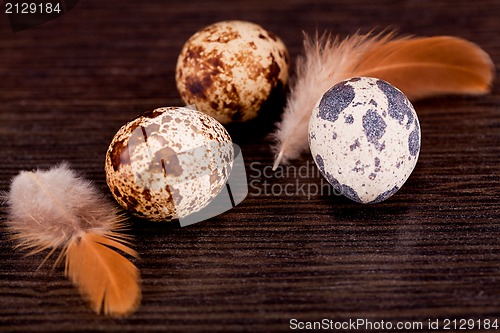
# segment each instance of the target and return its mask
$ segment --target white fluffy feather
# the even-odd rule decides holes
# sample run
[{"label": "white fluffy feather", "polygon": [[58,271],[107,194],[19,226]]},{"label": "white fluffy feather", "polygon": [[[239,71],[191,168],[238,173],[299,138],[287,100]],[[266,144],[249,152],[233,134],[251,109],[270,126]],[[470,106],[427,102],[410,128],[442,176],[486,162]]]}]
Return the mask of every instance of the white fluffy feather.
[{"label": "white fluffy feather", "polygon": [[44,247],[57,247],[75,237],[90,229],[97,231],[107,231],[110,225],[114,223],[117,219],[114,206],[103,200],[101,196],[89,182],[77,176],[65,163],[46,171],[40,170],[35,172],[23,171],[13,179],[8,197],[9,215],[8,225],[14,233],[35,237],[38,241],[30,240],[26,245],[33,247],[37,244],[44,244]]},{"label": "white fluffy feather", "polygon": [[290,160],[297,158],[308,149],[307,142],[308,122],[314,106],[324,93],[335,83],[350,77],[352,70],[358,63],[361,56],[374,45],[386,42],[393,35],[389,34],[382,38],[369,38],[370,36],[357,34],[340,41],[338,37],[333,38],[329,35],[323,35],[312,39],[304,33],[304,56],[297,59],[296,70],[296,80],[287,102],[281,122],[277,124],[277,129],[272,136],[276,144],[272,146],[273,152],[277,154],[273,169],[277,168],[280,163],[286,163]]}]

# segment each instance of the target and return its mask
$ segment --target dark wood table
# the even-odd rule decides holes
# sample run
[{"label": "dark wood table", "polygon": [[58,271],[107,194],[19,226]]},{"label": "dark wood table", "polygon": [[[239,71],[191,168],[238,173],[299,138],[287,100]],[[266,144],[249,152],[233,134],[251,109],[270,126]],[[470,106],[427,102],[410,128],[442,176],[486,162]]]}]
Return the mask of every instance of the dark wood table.
[{"label": "dark wood table", "polygon": [[[63,265],[50,269],[54,259],[36,271],[45,254],[26,257],[5,234],[6,207],[0,208],[0,331],[81,331],[86,329],[108,331],[241,331],[262,332],[290,330],[290,320],[315,321],[326,319],[338,322],[361,319],[377,322],[420,322],[428,328],[428,321],[438,320],[442,329],[446,320],[474,319],[477,324],[500,319],[500,85],[494,84],[491,95],[476,97],[453,96],[434,98],[415,103],[422,129],[422,149],[418,165],[404,187],[388,201],[374,205],[360,205],[342,197],[315,194],[279,195],[260,193],[264,181],[282,185],[298,181],[292,176],[260,175],[273,161],[266,135],[273,127],[269,119],[229,128],[242,149],[249,181],[254,181],[246,200],[234,209],[212,219],[184,228],[171,223],[153,223],[132,218],[132,230],[140,260],[135,261],[141,272],[143,295],[139,310],[123,320],[95,316],[63,274]],[[328,29],[343,36],[388,27],[398,29],[402,34],[459,36],[471,40],[485,49],[496,63],[500,62],[500,4],[497,0],[455,1],[340,1],[318,0],[265,1],[109,1],[84,0],[62,17],[32,29],[12,33],[6,17],[0,14],[0,190],[8,190],[10,179],[22,169],[47,168],[65,159],[110,196],[103,171],[105,152],[116,130],[139,113],[161,106],[183,105],[175,86],[174,72],[177,55],[188,37],[203,26],[225,19],[242,19],[256,22],[279,35],[289,48],[292,60],[302,51],[302,30],[311,33]],[[309,184],[321,184],[321,177],[313,176],[297,180]],[[306,155],[296,165],[311,163]]]}]

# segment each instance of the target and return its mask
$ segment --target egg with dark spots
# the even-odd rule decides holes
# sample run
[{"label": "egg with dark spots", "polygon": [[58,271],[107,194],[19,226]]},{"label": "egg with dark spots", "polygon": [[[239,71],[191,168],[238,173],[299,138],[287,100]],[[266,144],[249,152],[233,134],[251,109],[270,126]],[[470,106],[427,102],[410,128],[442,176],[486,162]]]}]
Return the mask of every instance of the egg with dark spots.
[{"label": "egg with dark spots", "polygon": [[184,45],[178,59],[176,69],[176,82],[178,90],[184,102],[188,105],[195,105],[197,109],[208,114],[224,124],[232,122],[243,122],[256,117],[264,102],[268,100],[273,93],[282,91],[288,82],[289,60],[288,52],[284,44],[276,35],[253,23],[242,21],[223,21],[211,25],[195,33]]},{"label": "egg with dark spots", "polygon": [[417,162],[420,150],[421,136],[419,121],[411,103],[401,91],[387,82],[376,78],[360,77],[340,82],[327,91],[316,104],[309,122],[309,144],[312,155],[323,176],[343,195],[355,201],[363,203],[374,203],[386,200],[399,190],[411,174]]},{"label": "egg with dark spots", "polygon": [[120,205],[135,215],[154,221],[167,221],[185,217],[203,208],[211,202],[224,186],[231,171],[234,153],[231,138],[223,126],[215,119],[198,111],[182,107],[166,107],[145,113],[122,127],[115,135],[107,151],[105,164],[106,180],[112,194]]}]

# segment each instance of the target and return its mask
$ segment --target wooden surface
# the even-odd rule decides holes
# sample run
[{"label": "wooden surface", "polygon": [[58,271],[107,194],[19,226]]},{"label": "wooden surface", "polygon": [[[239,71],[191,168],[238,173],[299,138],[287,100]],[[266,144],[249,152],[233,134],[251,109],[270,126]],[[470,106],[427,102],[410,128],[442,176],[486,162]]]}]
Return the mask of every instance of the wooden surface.
[{"label": "wooden surface", "polygon": [[[183,229],[172,224],[158,224],[132,219],[132,230],[141,259],[135,262],[142,273],[143,298],[139,310],[126,319],[112,319],[95,315],[64,276],[62,265],[50,270],[55,257],[39,270],[35,270],[45,254],[26,257],[4,233],[5,207],[0,209],[0,331],[60,331],[77,330],[128,331],[288,331],[290,319],[310,321],[326,318],[337,321],[365,318],[375,321],[417,321],[427,323],[428,319],[500,319],[500,88],[495,84],[490,95],[478,97],[441,97],[415,103],[422,129],[422,148],[419,163],[405,186],[391,200],[375,205],[359,205],[341,197],[324,195],[258,195],[263,181],[283,185],[298,181],[293,177],[257,177],[273,161],[265,135],[272,127],[270,119],[231,129],[235,142],[241,144],[249,181],[255,180],[246,200],[236,208],[213,219]],[[279,35],[288,47],[293,61],[301,50],[302,30],[311,33],[328,29],[343,36],[356,32],[392,27],[407,35],[453,35],[469,39],[484,48],[497,64],[500,60],[500,4],[497,0],[455,1],[341,1],[313,0],[267,1],[115,1],[82,0],[74,9],[58,19],[30,30],[12,33],[5,16],[0,15],[0,190],[8,190],[10,179],[22,169],[44,168],[65,160],[96,183],[101,190],[109,195],[103,170],[105,152],[116,130],[139,113],[161,106],[183,105],[175,88],[174,71],[176,58],[185,40],[199,28],[219,20],[242,19],[258,23]],[[297,179],[302,184],[322,184],[320,176]],[[294,165],[307,165],[308,155]]]}]

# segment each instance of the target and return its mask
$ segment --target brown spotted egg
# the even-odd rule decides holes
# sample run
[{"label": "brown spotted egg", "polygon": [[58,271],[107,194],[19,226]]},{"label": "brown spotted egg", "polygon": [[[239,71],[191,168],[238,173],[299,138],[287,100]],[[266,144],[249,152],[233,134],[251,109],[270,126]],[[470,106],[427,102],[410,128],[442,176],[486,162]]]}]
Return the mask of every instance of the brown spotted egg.
[{"label": "brown spotted egg", "polygon": [[211,25],[195,33],[185,44],[178,58],[176,69],[176,84],[182,98],[187,105],[195,105],[197,109],[212,116],[224,124],[232,122],[242,122],[256,117],[264,102],[269,99],[272,93],[282,91],[288,80],[289,59],[287,50],[283,42],[274,34],[253,23],[242,21],[223,21]]},{"label": "brown spotted egg", "polygon": [[168,107],[156,109],[142,115],[120,128],[112,140],[106,155],[105,167],[107,184],[118,203],[135,215],[155,221],[167,221],[178,218],[182,218],[203,208],[217,195],[225,184],[231,171],[234,151],[231,138],[223,126],[213,118],[203,113],[184,107]]},{"label": "brown spotted egg", "polygon": [[416,112],[410,102],[402,92],[387,82],[376,78],[358,77],[338,83],[325,93],[314,108],[309,125],[309,142],[312,155],[323,176],[346,197],[362,203],[376,203],[387,199],[399,190],[411,174],[417,162],[420,150],[420,127]]}]

